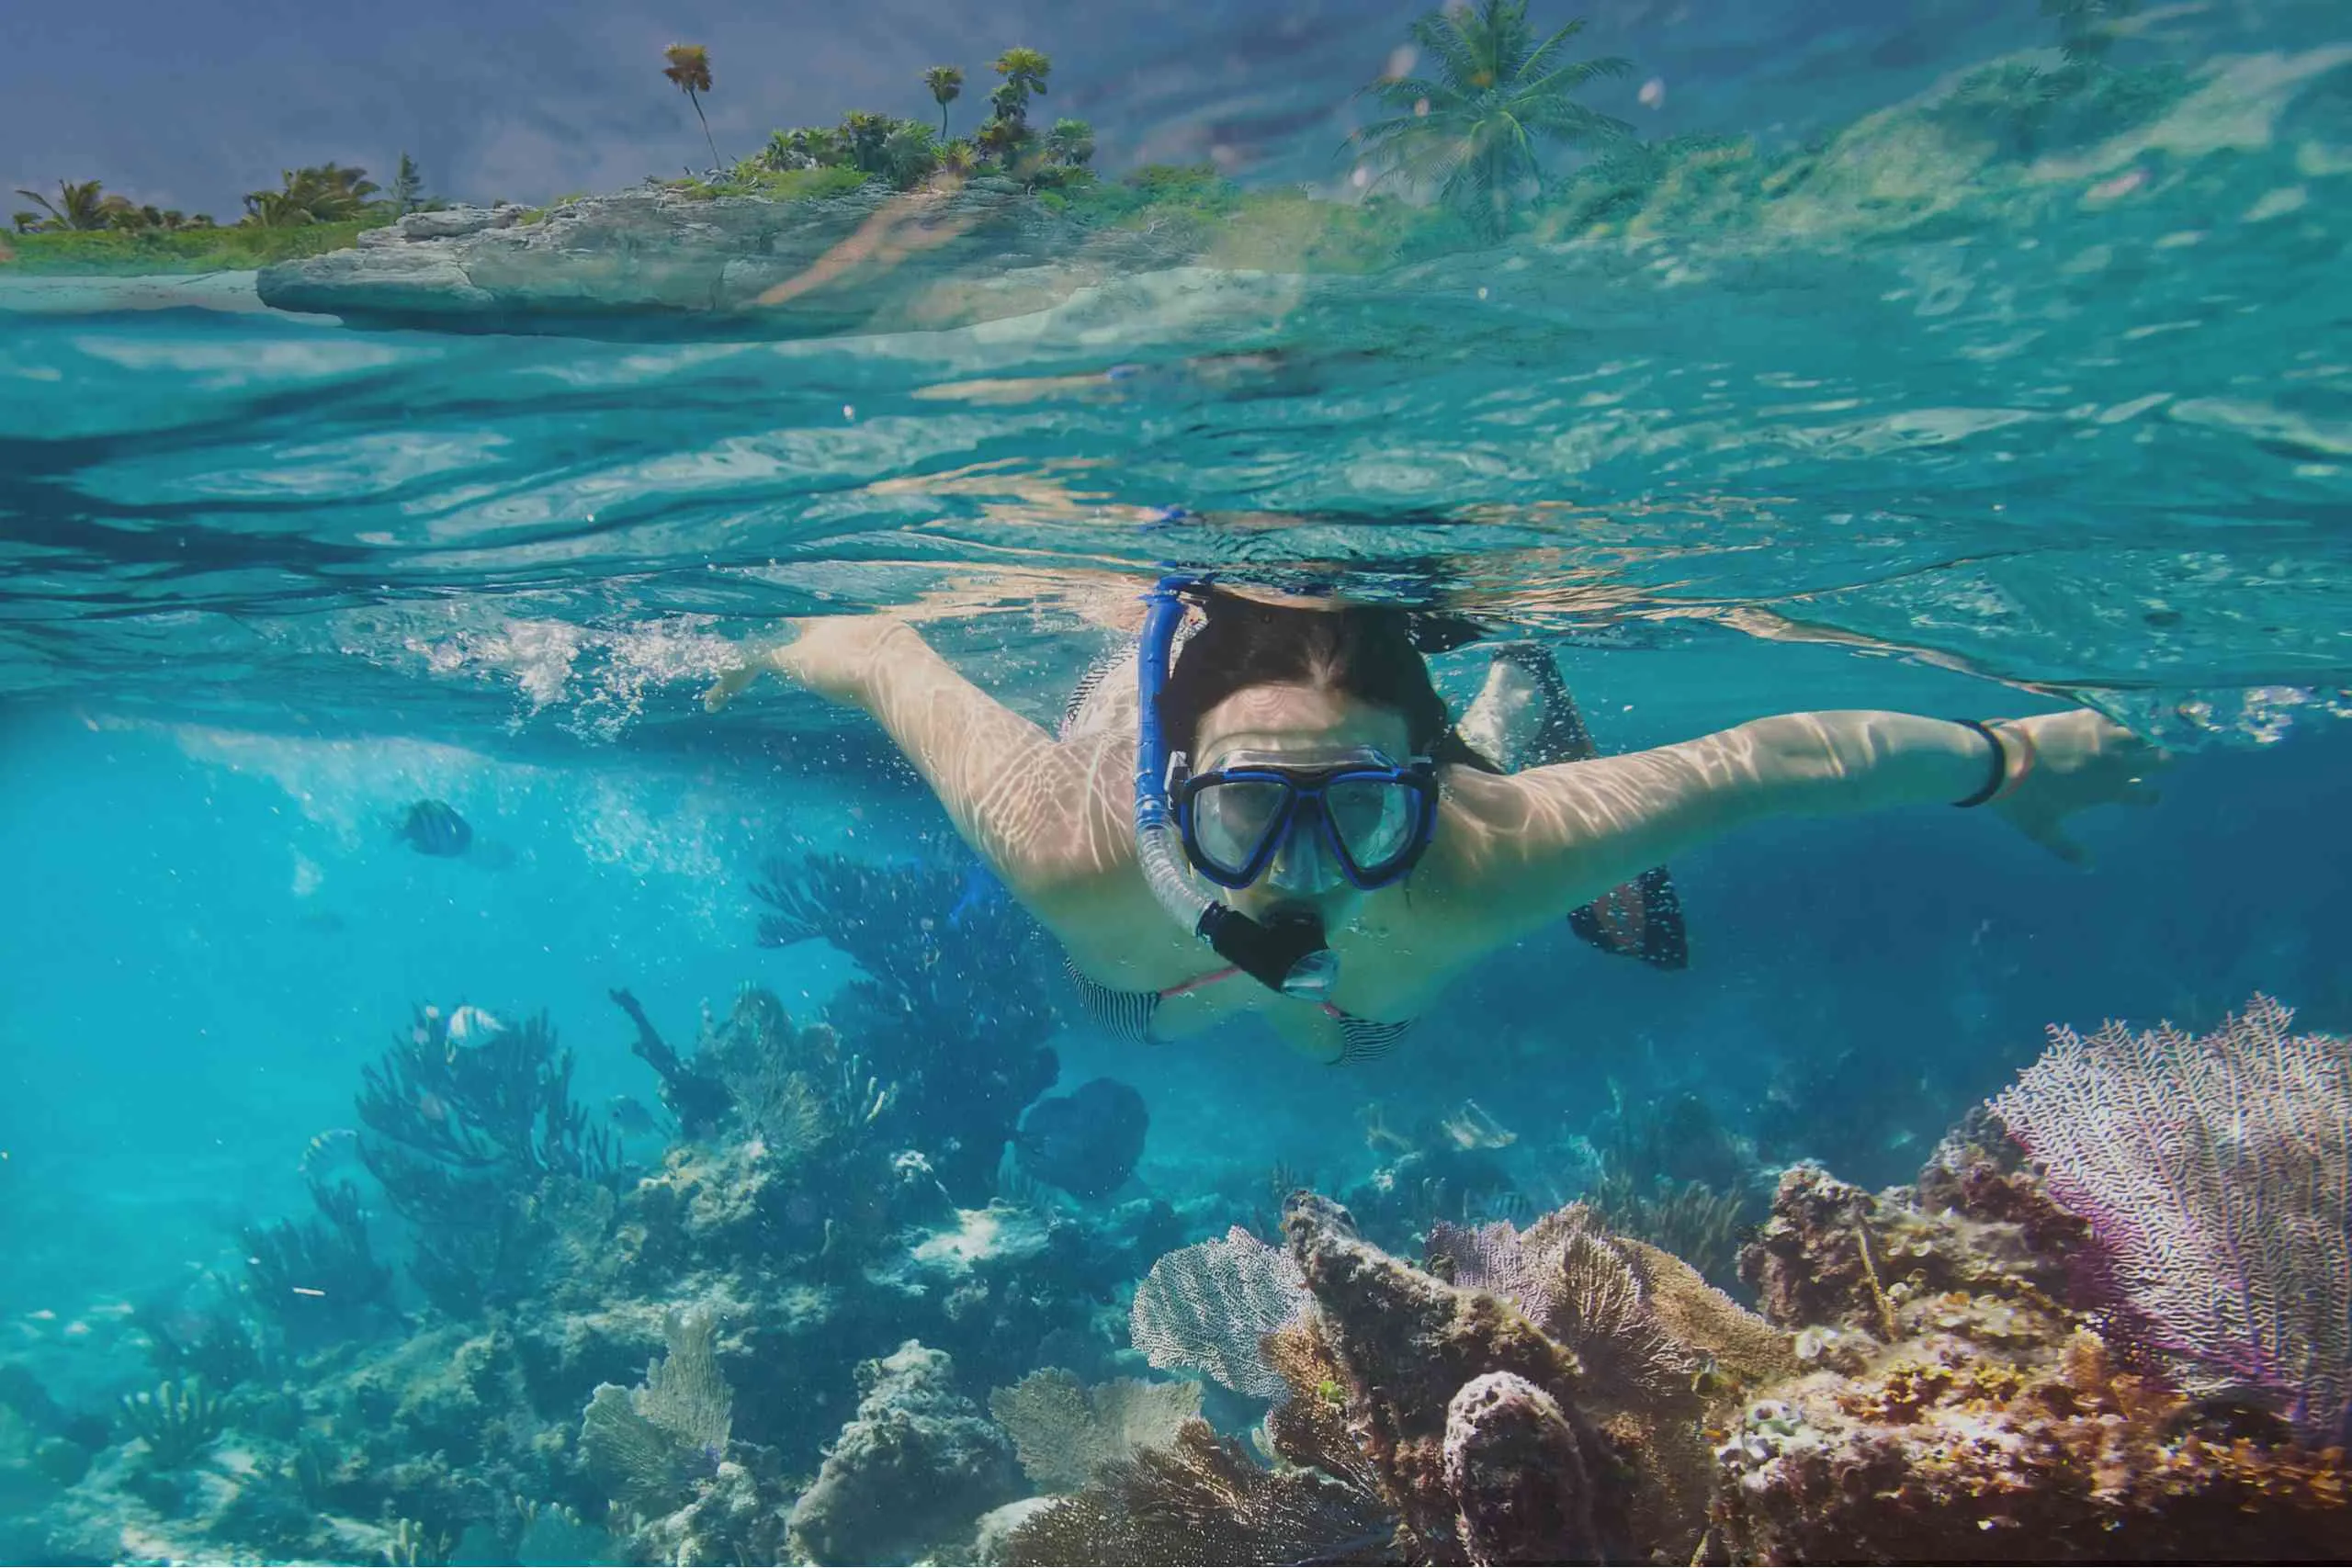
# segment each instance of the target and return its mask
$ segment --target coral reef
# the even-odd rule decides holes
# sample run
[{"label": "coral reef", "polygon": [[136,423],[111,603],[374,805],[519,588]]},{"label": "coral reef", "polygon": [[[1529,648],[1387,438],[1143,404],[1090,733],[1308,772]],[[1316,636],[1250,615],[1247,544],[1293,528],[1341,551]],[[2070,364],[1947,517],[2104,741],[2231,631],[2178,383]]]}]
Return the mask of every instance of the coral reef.
[{"label": "coral reef", "polygon": [[121,1405],[127,1427],[142,1443],[149,1461],[159,1470],[176,1470],[187,1466],[207,1451],[227,1428],[228,1414],[219,1398],[198,1382],[176,1385],[166,1382],[154,1390],[124,1396]]},{"label": "coral reef", "polygon": [[459,1039],[449,1017],[430,1007],[418,1010],[411,1030],[361,1076],[359,1156],[393,1207],[415,1227],[410,1274],[429,1299],[451,1316],[465,1316],[485,1298],[512,1300],[526,1286],[532,1237],[523,1203],[548,1180],[616,1183],[620,1167],[613,1140],[570,1097],[572,1055],[560,1048],[545,1016]]},{"label": "coral reef", "polygon": [[1046,1368],[989,1395],[989,1412],[1013,1439],[1021,1465],[1034,1484],[1048,1492],[1076,1491],[1110,1464],[1128,1459],[1139,1450],[1170,1448],[1183,1424],[1200,1414],[1201,1399],[1198,1384],[1121,1379],[1090,1387],[1064,1368]]},{"label": "coral reef", "polygon": [[[1523,1235],[1507,1224],[1436,1232],[1430,1272],[1365,1242],[1341,1207],[1304,1192],[1287,1205],[1284,1254],[1238,1232],[1165,1258],[1138,1292],[1131,1328],[1156,1364],[1201,1367],[1232,1387],[1274,1399],[1262,1439],[1285,1468],[1245,1474],[1204,1430],[1172,1454],[1132,1460],[1010,1533],[1007,1561],[1135,1561],[1183,1541],[1214,1540],[1227,1561],[1594,1561],[1661,1552],[1687,1557],[1702,1535],[1712,1458],[1702,1429],[1709,1412],[1731,1409],[1738,1388],[1794,1365],[1785,1339],[1666,1255],[1607,1235],[1578,1207],[1546,1218]],[[1229,1518],[1208,1519],[1204,1499],[1235,1499]]]},{"label": "coral reef", "polygon": [[2172,1361],[2174,1379],[2197,1393],[2246,1393],[2276,1407],[2309,1438],[2352,1441],[2352,1039],[2290,1034],[2291,1011],[2261,996],[2211,1034],[2195,1038],[2167,1026],[2136,1035],[2115,1022],[2089,1038],[2053,1027],[2048,1050],[1991,1108],[2046,1170],[2051,1197],[2088,1222],[2112,1290],[2129,1311],[2125,1330]]},{"label": "coral reef", "polygon": [[[367,1086],[379,1119],[412,1134],[376,1150],[413,1201],[473,1184],[500,1208],[501,1289],[402,1318],[365,1247],[365,1188],[320,1186],[312,1221],[244,1233],[254,1262],[136,1314],[164,1382],[96,1419],[63,1407],[21,1370],[0,1368],[0,1556],[34,1561],[908,1562],[928,1554],[1012,1562],[2302,1559],[2341,1557],[2352,1537],[2352,1468],[2326,1425],[2332,1396],[2325,1279],[2268,1269],[2262,1238],[2329,1221],[2332,1189],[2277,1174],[2333,1170],[2335,1043],[2297,1041],[2280,1012],[2238,1021],[2261,1059],[2216,1065],[2205,1042],[2116,1040],[2096,1082],[2034,1102],[2082,1065],[2068,1057],[1952,1131],[1912,1185],[1867,1191],[1812,1165],[1787,1170],[1739,1265],[1763,1315],[1586,1203],[1522,1223],[1430,1221],[1419,1263],[1374,1244],[1341,1205],[1292,1192],[1279,1245],[1224,1224],[1230,1202],[959,1205],[897,1113],[904,1098],[829,1025],[797,1026],[772,995],[749,990],[680,1055],[634,1010],[648,1066],[682,1085],[680,1142],[633,1184],[601,1170],[546,1032],[508,1057],[375,1069]],[[2212,1320],[2142,1287],[2101,1204],[2103,1169],[2136,1159],[2132,1122],[2085,1154],[2086,1111],[2130,1086],[2159,1123],[2220,1084],[2237,1097],[2239,1138],[2188,1142],[2247,1191],[2223,1199],[2188,1180],[2170,1202],[2246,1201],[2247,1277],[2305,1292],[2254,1322],[2305,1336],[2237,1342],[2304,1357],[2301,1382],[2208,1376],[2216,1360],[2186,1353]],[[357,1280],[347,1320],[266,1300],[265,1281]],[[459,1089],[452,1100],[411,1127],[401,1083]],[[1462,1114],[1457,1150],[1495,1154],[1492,1119]],[[2176,1219],[2150,1198],[2134,1213],[2153,1235]],[[468,1053],[428,1019],[416,1046]],[[1205,1381],[1135,1382],[1136,1361]],[[420,1233],[458,1222],[421,1201]]]},{"label": "coral reef", "polygon": [[1042,929],[970,862],[876,867],[838,855],[810,855],[796,863],[772,860],[751,891],[772,909],[760,921],[759,939],[765,946],[821,940],[854,959],[864,976],[845,987],[830,1010],[829,1021],[855,1040],[876,1072],[897,1088],[887,1135],[923,1155],[958,1205],[978,1206],[993,1195],[1000,1157],[1025,1107],[1056,1081],[1057,1059],[1043,1043],[1058,1027],[1047,980],[1053,970]]},{"label": "coral reef", "polygon": [[1769,1219],[1742,1258],[1772,1321],[1752,1315],[1672,1254],[1605,1230],[1591,1209],[1574,1205],[1528,1226],[1436,1227],[1421,1270],[1362,1240],[1344,1210],[1307,1193],[1293,1198],[1284,1223],[1295,1282],[1246,1234],[1187,1250],[1138,1298],[1134,1332],[1159,1364],[1194,1366],[1274,1400],[1260,1439],[1281,1466],[1265,1472],[1200,1427],[1165,1452],[1110,1465],[1086,1488],[1026,1517],[1005,1534],[1005,1562],[1152,1561],[1208,1550],[1220,1561],[1833,1561],[2303,1559],[2340,1556],[2352,1535],[2352,1472],[2341,1449],[2309,1447],[2280,1415],[2186,1393],[2107,1331],[2074,1263],[2086,1232],[1979,1122],[1948,1140],[1916,1186],[1869,1194],[1809,1166],[1786,1173]]},{"label": "coral reef", "polygon": [[1136,1294],[1129,1317],[1133,1346],[1156,1368],[1199,1370],[1237,1393],[1260,1398],[1281,1398],[1289,1385],[1267,1361],[1260,1347],[1265,1337],[1299,1317],[1309,1305],[1297,1263],[1236,1225],[1227,1235],[1173,1252],[1155,1261]]},{"label": "coral reef", "polygon": [[583,1461],[612,1497],[643,1511],[679,1503],[698,1475],[712,1473],[726,1457],[731,1427],[732,1394],[718,1367],[714,1351],[716,1318],[707,1312],[672,1314],[667,1325],[667,1356],[648,1367],[643,1384],[633,1392],[610,1383],[598,1384],[583,1415],[580,1442]]},{"label": "coral reef", "polygon": [[854,1417],[845,1426],[813,1483],[791,1511],[791,1538],[796,1548],[818,1562],[894,1562],[910,1561],[926,1546],[968,1540],[980,1516],[1018,1494],[1013,1448],[954,1387],[954,1367],[948,1356],[910,1340],[888,1357],[863,1364],[858,1372],[864,1393]]},{"label": "coral reef", "polygon": [[[393,1275],[374,1258],[358,1188],[347,1181],[327,1183],[313,1179],[307,1183],[316,1213],[311,1219],[246,1226],[240,1231],[252,1301],[275,1323],[285,1344],[297,1351],[370,1334],[392,1307]],[[202,1338],[172,1351],[189,1362],[211,1360],[224,1383],[234,1382],[246,1368],[237,1362],[242,1354],[260,1355],[233,1319],[209,1325]]]}]

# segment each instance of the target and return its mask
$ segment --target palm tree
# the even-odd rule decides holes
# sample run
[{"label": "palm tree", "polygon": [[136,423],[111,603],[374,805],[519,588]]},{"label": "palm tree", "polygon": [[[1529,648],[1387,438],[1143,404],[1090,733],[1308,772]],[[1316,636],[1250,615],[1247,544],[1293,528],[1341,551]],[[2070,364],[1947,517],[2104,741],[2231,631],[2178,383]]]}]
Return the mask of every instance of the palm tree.
[{"label": "palm tree", "polygon": [[315,221],[347,221],[363,216],[369,197],[377,195],[380,187],[365,177],[366,170],[356,167],[347,168],[331,162],[323,165],[302,168],[284,175],[287,191],[303,204]]},{"label": "palm tree", "polygon": [[1058,118],[1046,139],[1048,155],[1057,164],[1069,168],[1079,168],[1090,162],[1095,150],[1093,132],[1089,123],[1079,118]]},{"label": "palm tree", "polygon": [[241,227],[282,228],[306,226],[314,220],[309,209],[296,192],[288,190],[250,192],[243,198],[247,213],[240,221]]},{"label": "palm tree", "polygon": [[897,124],[891,117],[871,111],[853,110],[845,113],[841,123],[840,133],[847,150],[848,161],[863,173],[873,175],[884,173],[883,148]]},{"label": "palm tree", "polygon": [[368,208],[368,198],[380,188],[367,177],[365,169],[330,164],[282,171],[279,190],[250,192],[244,199],[247,214],[244,223],[278,228],[306,222],[345,222],[363,218]]},{"label": "palm tree", "polygon": [[940,140],[944,142],[948,136],[947,106],[959,96],[964,78],[961,69],[944,64],[928,68],[923,74],[923,82],[941,108]]},{"label": "palm tree", "polygon": [[1051,69],[1050,59],[1044,52],[1031,48],[1016,47],[1005,51],[993,63],[993,69],[1007,80],[997,91],[1017,90],[1021,106],[1024,110],[1030,96],[1044,96],[1046,92],[1046,80]]},{"label": "palm tree", "polygon": [[1486,234],[1498,233],[1511,197],[1521,186],[1543,180],[1535,145],[1543,140],[1576,144],[1631,136],[1631,126],[1573,102],[1570,95],[1600,77],[1625,74],[1631,62],[1617,57],[1572,62],[1565,58],[1565,46],[1586,24],[1578,18],[1536,45],[1526,19],[1526,0],[1477,0],[1472,7],[1427,14],[1411,24],[1410,36],[1438,65],[1435,78],[1400,77],[1374,82],[1363,90],[1396,114],[1360,129],[1350,138],[1382,181],[1396,176],[1437,186],[1441,199],[1460,209]]},{"label": "palm tree", "polygon": [[783,129],[773,132],[761,158],[771,167],[779,170],[797,170],[831,166],[848,162],[841,132],[833,128]]},{"label": "palm tree", "polygon": [[687,95],[705,130],[715,167],[720,164],[698,96],[712,90],[712,77],[707,47],[699,45],[673,44],[665,50],[666,67],[663,74]]},{"label": "palm tree", "polygon": [[45,214],[21,213],[20,218],[32,220],[18,225],[24,231],[96,231],[116,226],[120,216],[136,210],[126,197],[104,195],[101,180],[74,183],[61,180],[59,198],[54,202],[39,192],[18,186],[17,193],[39,203]]},{"label": "palm tree", "polygon": [[977,171],[979,164],[979,151],[970,140],[959,138],[947,142],[939,152],[939,167],[944,172],[960,179],[967,177]]},{"label": "palm tree", "polygon": [[909,119],[898,119],[880,149],[881,172],[898,187],[905,190],[917,185],[940,165],[940,150],[928,124]]}]

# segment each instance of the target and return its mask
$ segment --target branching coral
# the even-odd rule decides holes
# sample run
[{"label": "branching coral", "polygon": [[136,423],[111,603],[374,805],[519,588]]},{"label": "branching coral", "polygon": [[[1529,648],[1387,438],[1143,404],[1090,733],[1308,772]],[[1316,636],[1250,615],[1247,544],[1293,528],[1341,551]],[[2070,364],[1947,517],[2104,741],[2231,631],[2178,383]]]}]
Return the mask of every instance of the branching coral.
[{"label": "branching coral", "polygon": [[570,1096],[571,1053],[560,1049],[544,1016],[462,1043],[452,1035],[448,1017],[421,1009],[409,1033],[364,1072],[357,1109],[364,1127],[357,1151],[395,1209],[417,1227],[417,1250],[411,1270],[433,1300],[454,1316],[477,1312],[484,1300],[515,1291],[530,1235],[516,1201],[551,1179],[610,1183],[620,1174],[616,1153],[607,1133],[590,1127],[586,1113]]},{"label": "branching coral", "polygon": [[1022,1466],[1035,1484],[1049,1492],[1075,1491],[1111,1463],[1126,1459],[1139,1450],[1170,1448],[1185,1422],[1200,1414],[1200,1388],[1194,1383],[1120,1379],[1090,1387],[1066,1370],[1047,1367],[1011,1386],[991,1392],[989,1411],[1013,1439]]},{"label": "branching coral", "polygon": [[698,1080],[718,1084],[731,1110],[728,1123],[736,1134],[759,1138],[771,1152],[790,1163],[820,1161],[842,1144],[861,1135],[885,1114],[896,1098],[896,1089],[867,1070],[861,1057],[845,1050],[834,1030],[824,1024],[797,1028],[772,991],[751,987],[741,992],[725,1021],[707,1021],[693,1067]]},{"label": "branching coral", "polygon": [[463,1044],[451,1035],[448,1017],[421,1009],[408,1035],[364,1071],[357,1109],[369,1135],[360,1140],[360,1155],[404,1215],[423,1222],[446,1221],[474,1203],[485,1179],[514,1183],[546,1174],[602,1179],[616,1168],[609,1136],[589,1127],[585,1111],[570,1099],[571,1052],[560,1049],[545,1014]]},{"label": "branching coral", "polygon": [[303,1222],[286,1221],[241,1230],[252,1298],[281,1328],[289,1346],[300,1350],[361,1335],[381,1321],[391,1306],[392,1272],[374,1259],[357,1189],[349,1182],[324,1183],[314,1179],[308,1184],[317,1216]]},{"label": "branching coral", "polygon": [[1016,1127],[1022,1109],[1054,1083],[1058,1063],[1044,1043],[1057,1026],[1046,938],[1035,921],[970,863],[873,866],[838,855],[810,855],[797,862],[771,860],[751,889],[772,911],[761,919],[759,941],[769,946],[820,939],[852,957],[865,976],[845,987],[831,1010],[831,1021],[859,1043],[874,1071],[899,1091],[887,1124],[928,1158],[958,1204],[979,1207],[991,1194],[1001,1150]]},{"label": "branching coral", "polygon": [[123,1396],[119,1404],[130,1433],[143,1442],[150,1461],[159,1470],[180,1470],[202,1456],[227,1428],[229,1413],[225,1404],[195,1379],[181,1383],[163,1382],[155,1391]]}]

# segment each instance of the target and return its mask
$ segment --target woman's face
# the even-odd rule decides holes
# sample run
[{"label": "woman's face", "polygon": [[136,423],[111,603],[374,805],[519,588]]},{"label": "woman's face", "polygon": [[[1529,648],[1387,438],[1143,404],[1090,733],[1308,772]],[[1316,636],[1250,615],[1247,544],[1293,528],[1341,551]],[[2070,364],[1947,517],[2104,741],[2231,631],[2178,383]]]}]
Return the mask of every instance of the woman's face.
[{"label": "woman's face", "polygon": [[[1252,760],[1307,767],[1342,761],[1370,747],[1400,762],[1411,753],[1410,736],[1404,717],[1395,709],[1364,701],[1324,686],[1305,683],[1260,685],[1237,691],[1202,715],[1191,763],[1194,773],[1215,770],[1238,753],[1251,753]],[[1311,895],[1288,888],[1295,848],[1287,843],[1263,876],[1247,887],[1222,894],[1223,901],[1261,921],[1277,912],[1311,912],[1321,919],[1327,930],[1340,930],[1355,917],[1366,895],[1346,883]]]}]

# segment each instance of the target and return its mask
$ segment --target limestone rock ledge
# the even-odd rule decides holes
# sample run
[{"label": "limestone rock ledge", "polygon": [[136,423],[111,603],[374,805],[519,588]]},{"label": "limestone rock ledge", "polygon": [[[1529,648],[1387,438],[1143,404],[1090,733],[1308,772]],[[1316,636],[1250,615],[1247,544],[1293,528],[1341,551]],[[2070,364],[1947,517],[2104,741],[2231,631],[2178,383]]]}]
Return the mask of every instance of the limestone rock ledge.
[{"label": "limestone rock ledge", "polygon": [[952,328],[1046,310],[1084,288],[1192,261],[1186,242],[1145,229],[1107,229],[1072,219],[1005,180],[976,179],[953,191],[903,193],[873,186],[832,197],[783,202],[754,197],[696,197],[666,189],[645,189],[561,203],[538,215],[513,206],[418,212],[360,236],[356,248],[271,265],[257,279],[261,300],[275,309],[334,315],[352,324],[457,331],[635,336],[811,337],[848,333]]}]

